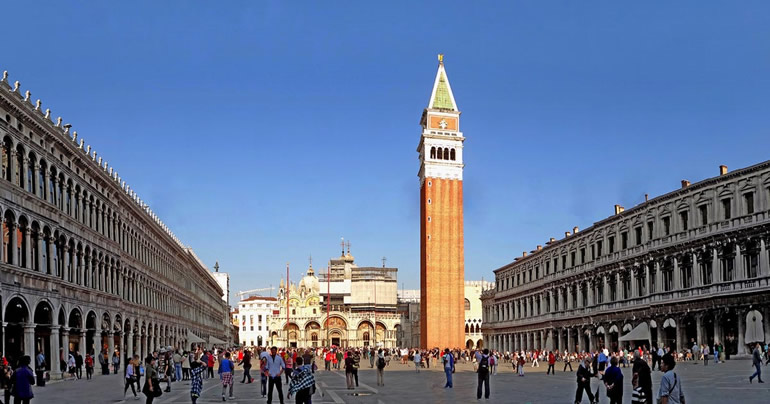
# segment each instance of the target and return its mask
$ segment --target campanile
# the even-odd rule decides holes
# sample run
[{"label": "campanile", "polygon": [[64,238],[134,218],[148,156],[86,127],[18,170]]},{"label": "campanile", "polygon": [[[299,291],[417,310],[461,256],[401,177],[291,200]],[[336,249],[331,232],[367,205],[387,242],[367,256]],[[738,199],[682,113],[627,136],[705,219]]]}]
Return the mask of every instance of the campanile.
[{"label": "campanile", "polygon": [[457,107],[443,63],[443,55],[438,55],[439,64],[429,102],[421,116],[422,135],[417,149],[420,161],[419,179],[420,183],[420,227],[421,263],[420,277],[421,285],[420,343],[422,348],[464,348],[464,247],[463,224],[463,146],[464,138],[459,125],[460,112]]}]

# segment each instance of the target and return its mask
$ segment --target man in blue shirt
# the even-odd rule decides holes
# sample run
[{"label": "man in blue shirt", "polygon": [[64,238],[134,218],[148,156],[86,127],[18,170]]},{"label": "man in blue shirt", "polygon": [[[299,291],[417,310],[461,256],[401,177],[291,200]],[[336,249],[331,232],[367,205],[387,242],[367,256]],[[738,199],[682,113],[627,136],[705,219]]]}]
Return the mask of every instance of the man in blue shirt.
[{"label": "man in blue shirt", "polygon": [[447,347],[442,358],[444,364],[444,368],[446,376],[446,383],[444,388],[453,388],[452,372],[453,374],[455,370],[454,358],[453,355]]},{"label": "man in blue shirt", "polygon": [[225,352],[225,357],[220,363],[218,371],[222,384],[222,401],[226,401],[225,396],[229,386],[229,399],[234,399],[233,392],[233,379],[234,363],[230,359],[230,352]]},{"label": "man in blue shirt", "polygon": [[281,375],[282,375],[286,367],[284,362],[280,355],[277,355],[277,347],[273,346],[270,350],[270,354],[265,356],[266,360],[266,367],[265,374],[268,379],[268,391],[267,404],[272,404],[273,385],[277,388],[279,398],[281,404],[284,404]]}]

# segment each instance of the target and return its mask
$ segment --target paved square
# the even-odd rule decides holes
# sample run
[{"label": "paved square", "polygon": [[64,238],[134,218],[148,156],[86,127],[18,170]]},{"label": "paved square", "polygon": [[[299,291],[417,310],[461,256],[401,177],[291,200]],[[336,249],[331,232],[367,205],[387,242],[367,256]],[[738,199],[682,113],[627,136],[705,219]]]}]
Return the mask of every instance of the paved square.
[{"label": "paved square", "polygon": [[[318,390],[312,399],[316,404],[331,403],[401,404],[408,403],[466,403],[476,401],[476,376],[471,365],[460,363],[454,376],[454,389],[444,389],[444,374],[440,368],[422,369],[418,375],[412,365],[403,365],[393,362],[385,369],[385,387],[376,387],[376,372],[365,363],[359,373],[359,388],[347,391],[343,372],[316,371]],[[770,401],[770,384],[749,384],[748,377],[753,371],[748,360],[733,360],[724,364],[704,366],[690,362],[678,364],[676,370],[681,378],[688,403],[766,403]],[[492,394],[489,403],[572,403],[575,391],[575,372],[563,372],[558,362],[556,375],[546,375],[546,364],[534,369],[527,365],[524,378],[515,375],[510,364],[500,365],[497,375],[491,377]],[[129,388],[129,399],[123,400],[122,381],[119,375],[97,376],[91,381],[84,380],[56,382],[35,390],[35,402],[56,402],[62,404],[144,402],[144,396],[140,394],[141,400],[134,401]],[[230,404],[267,402],[259,394],[259,381],[252,384],[236,383],[234,392],[235,398]],[[164,393],[155,403],[190,403],[188,382],[172,383],[172,393]],[[221,402],[221,386],[216,378],[204,380],[204,391],[199,403]],[[630,402],[630,367],[624,369],[624,402]],[[661,372],[653,373],[653,391],[657,392]],[[770,367],[764,366],[763,371],[770,380]],[[591,386],[595,390],[600,383],[594,379]],[[601,387],[602,402],[608,402]],[[237,378],[242,376],[241,371],[237,371]],[[584,396],[583,404],[589,400]],[[274,403],[280,402],[275,396]],[[294,403],[293,399],[284,402]]]}]

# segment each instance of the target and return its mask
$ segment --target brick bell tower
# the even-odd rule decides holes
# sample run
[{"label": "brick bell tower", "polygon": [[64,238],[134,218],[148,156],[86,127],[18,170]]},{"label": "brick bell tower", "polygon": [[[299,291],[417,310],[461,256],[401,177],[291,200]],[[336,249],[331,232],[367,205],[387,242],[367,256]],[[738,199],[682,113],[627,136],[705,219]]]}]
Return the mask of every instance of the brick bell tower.
[{"label": "brick bell tower", "polygon": [[419,177],[420,185],[421,289],[420,340],[422,348],[461,348],[465,346],[464,337],[465,314],[464,309],[464,247],[463,224],[463,135],[459,127],[459,114],[443,62],[443,55],[438,55],[439,64],[428,106],[423,112],[421,119],[422,134],[418,148],[420,163]]}]

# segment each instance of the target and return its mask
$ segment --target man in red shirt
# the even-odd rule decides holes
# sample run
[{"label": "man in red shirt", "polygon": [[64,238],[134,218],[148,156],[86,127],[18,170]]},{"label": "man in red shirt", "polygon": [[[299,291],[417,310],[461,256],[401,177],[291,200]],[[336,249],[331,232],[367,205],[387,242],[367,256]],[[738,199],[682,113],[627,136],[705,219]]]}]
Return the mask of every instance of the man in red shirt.
[{"label": "man in red shirt", "polygon": [[547,374],[555,374],[554,366],[555,364],[555,356],[553,352],[549,350],[548,357],[548,365]]}]

